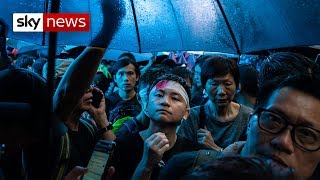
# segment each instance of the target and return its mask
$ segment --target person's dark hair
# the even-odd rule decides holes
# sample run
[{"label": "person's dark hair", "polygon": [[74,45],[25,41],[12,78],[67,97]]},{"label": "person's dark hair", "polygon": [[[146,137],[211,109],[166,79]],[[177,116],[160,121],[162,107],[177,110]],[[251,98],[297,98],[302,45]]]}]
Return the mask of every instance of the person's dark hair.
[{"label": "person's dark hair", "polygon": [[166,59],[162,61],[161,64],[162,66],[170,68],[174,68],[178,66],[174,60],[170,59]]},{"label": "person's dark hair", "polygon": [[42,76],[42,73],[43,67],[48,60],[45,58],[40,58],[36,59],[36,61],[32,64],[32,68],[34,72],[35,72],[41,76]]},{"label": "person's dark hair", "polygon": [[183,78],[184,79],[186,80],[189,79],[192,86],[194,76],[193,72],[185,67],[178,66],[174,68],[173,68],[171,73]]},{"label": "person's dark hair", "polygon": [[319,92],[320,86],[320,79],[318,75],[314,76],[306,75],[296,75],[294,76],[290,76],[283,80],[283,79],[279,78],[279,77],[273,80],[268,80],[270,81],[265,82],[260,91],[258,96],[257,101],[256,107],[260,107],[264,106],[268,102],[271,95],[277,90],[287,87],[300,91],[301,91],[316,98],[320,101],[320,90]]},{"label": "person's dark hair", "polygon": [[108,89],[109,88],[111,81],[112,83],[112,79],[107,78],[102,72],[97,72],[97,74],[96,74],[93,82],[95,86],[96,85],[104,94]]},{"label": "person's dark hair", "polygon": [[205,60],[211,57],[212,56],[203,55],[201,56],[196,59],[195,66],[194,67],[197,65],[201,66],[199,67],[201,68]]},{"label": "person's dark hair", "polygon": [[34,58],[30,56],[27,55],[23,55],[21,56],[16,60],[15,67],[18,68],[23,68],[27,69],[29,67],[27,66],[32,66],[34,62],[34,60],[33,62]]},{"label": "person's dark hair", "polygon": [[149,68],[142,74],[140,78],[138,87],[137,87],[139,92],[143,87],[152,85],[152,84],[154,81],[155,80],[163,75],[164,75],[168,72],[163,68],[160,67],[156,68],[151,68],[153,67]]},{"label": "person's dark hair", "polygon": [[241,91],[242,91],[253,97],[257,97],[258,95],[259,90],[258,85],[258,73],[254,66],[250,64],[241,64],[243,65],[239,65],[240,81],[241,87]]},{"label": "person's dark hair", "polygon": [[258,78],[259,88],[263,86],[266,81],[271,80],[276,78],[280,81],[284,79],[290,75],[307,74],[319,74],[319,68],[316,62],[315,62],[304,56],[300,54],[288,52],[279,52],[271,54],[266,60],[265,59],[261,65],[261,70]]},{"label": "person's dark hair", "polygon": [[116,74],[118,71],[120,69],[131,64],[135,67],[135,72],[138,77],[139,77],[141,73],[140,74],[140,69],[138,64],[135,62],[127,58],[123,58],[123,59],[116,61],[113,65],[110,72],[111,72],[112,75],[116,75]]},{"label": "person's dark hair", "polygon": [[118,58],[118,60],[125,59],[129,59],[135,62],[136,62],[136,60],[133,54],[128,52],[121,54]]},{"label": "person's dark hair", "polygon": [[160,56],[156,56],[155,64],[161,64],[164,60],[168,59],[168,55],[158,55]]},{"label": "person's dark hair", "polygon": [[240,74],[239,76],[239,70],[237,64],[234,60],[228,58],[220,57],[211,57],[207,59],[206,59],[203,64],[201,70],[201,83],[203,88],[205,88],[206,83],[208,79],[212,79],[213,78],[227,75],[229,73],[232,75],[235,81],[237,87],[238,87]]},{"label": "person's dark hair", "polygon": [[150,92],[157,83],[164,80],[170,81],[174,81],[182,85],[186,92],[187,92],[189,100],[190,98],[191,100],[191,92],[190,87],[189,87],[184,79],[176,75],[172,74],[168,74],[164,75],[156,79],[149,88],[148,87],[147,93],[150,94]]},{"label": "person's dark hair", "polygon": [[267,164],[267,159],[264,158],[254,157],[228,156],[229,157],[224,157],[212,160],[202,165],[195,169],[189,177],[191,179],[217,179],[232,180],[236,179],[257,180],[255,179],[265,180],[277,178],[286,179],[293,179],[293,170],[288,168],[286,172],[276,172],[272,169],[272,165]]}]

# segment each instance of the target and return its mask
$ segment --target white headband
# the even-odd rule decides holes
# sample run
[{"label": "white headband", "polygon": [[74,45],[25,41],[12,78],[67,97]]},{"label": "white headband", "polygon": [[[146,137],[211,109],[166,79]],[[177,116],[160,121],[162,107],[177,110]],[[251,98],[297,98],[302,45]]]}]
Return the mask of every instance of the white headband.
[{"label": "white headband", "polygon": [[163,80],[159,82],[152,88],[152,90],[150,92],[155,89],[156,90],[165,88],[167,89],[171,89],[177,91],[182,97],[185,100],[187,107],[190,107],[189,102],[189,97],[185,89],[180,83],[170,80],[169,81],[167,80]]}]

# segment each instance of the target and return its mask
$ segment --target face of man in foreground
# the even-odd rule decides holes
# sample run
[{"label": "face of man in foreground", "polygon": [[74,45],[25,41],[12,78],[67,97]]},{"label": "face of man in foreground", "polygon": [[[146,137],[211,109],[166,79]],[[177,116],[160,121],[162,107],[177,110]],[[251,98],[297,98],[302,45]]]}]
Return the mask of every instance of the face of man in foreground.
[{"label": "face of man in foreground", "polygon": [[307,178],[311,176],[320,160],[320,152],[319,148],[320,140],[320,101],[314,97],[305,93],[288,87],[284,87],[279,90],[276,90],[269,98],[268,102],[261,108],[256,111],[251,118],[249,128],[247,132],[248,137],[245,147],[241,153],[246,156],[255,155],[261,155],[272,159],[274,166],[280,170],[289,167],[293,168],[295,177],[302,178]]}]

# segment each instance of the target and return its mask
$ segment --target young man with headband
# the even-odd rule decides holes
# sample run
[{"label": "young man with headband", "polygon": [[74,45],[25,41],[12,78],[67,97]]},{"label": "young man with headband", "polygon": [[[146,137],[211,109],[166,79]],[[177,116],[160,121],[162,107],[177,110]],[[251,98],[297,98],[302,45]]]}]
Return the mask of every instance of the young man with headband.
[{"label": "young man with headband", "polygon": [[[202,146],[193,143],[177,135],[176,130],[182,119],[186,119],[188,117],[190,109],[189,101],[190,94],[190,90],[185,81],[181,78],[172,74],[168,74],[159,78],[147,89],[148,99],[146,106],[145,113],[149,116],[150,120],[149,128],[143,131],[136,133],[132,133],[116,139],[117,147],[113,161],[116,171],[114,178],[117,179],[127,179],[131,178],[146,179],[156,179],[160,170],[171,157],[178,152],[198,150],[202,148]],[[132,152],[127,152],[129,148]]]}]

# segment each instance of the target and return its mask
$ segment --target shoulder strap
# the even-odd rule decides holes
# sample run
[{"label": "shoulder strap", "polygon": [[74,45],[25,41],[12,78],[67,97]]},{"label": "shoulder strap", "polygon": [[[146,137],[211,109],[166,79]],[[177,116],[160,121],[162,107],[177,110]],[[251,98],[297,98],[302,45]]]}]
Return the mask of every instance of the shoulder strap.
[{"label": "shoulder strap", "polygon": [[199,118],[200,122],[199,120],[200,124],[199,122],[199,127],[204,129],[205,125],[205,121],[206,117],[205,116],[205,112],[204,107],[206,106],[202,105],[200,107]]},{"label": "shoulder strap", "polygon": [[96,132],[93,126],[93,125],[88,122],[89,120],[82,118],[80,118],[80,121],[83,125],[84,123],[84,126],[88,129],[90,133],[94,140],[96,137]]},{"label": "shoulder strap", "polygon": [[63,177],[66,172],[65,172],[68,166],[68,164],[70,157],[70,141],[68,133],[65,134],[65,135],[60,138],[60,142],[58,158],[58,164],[56,170],[56,171],[54,174],[54,180],[59,180],[63,179]]},{"label": "shoulder strap", "polygon": [[130,133],[135,133],[139,131],[138,124],[136,122],[136,117],[133,117],[132,120],[130,120],[124,123],[124,124],[127,128]]}]

